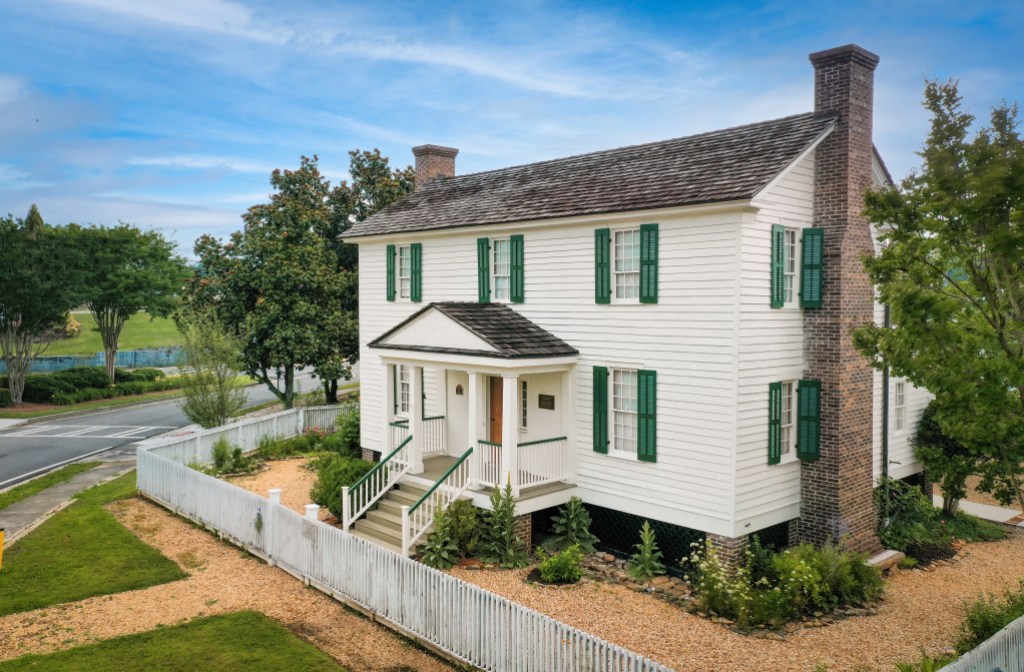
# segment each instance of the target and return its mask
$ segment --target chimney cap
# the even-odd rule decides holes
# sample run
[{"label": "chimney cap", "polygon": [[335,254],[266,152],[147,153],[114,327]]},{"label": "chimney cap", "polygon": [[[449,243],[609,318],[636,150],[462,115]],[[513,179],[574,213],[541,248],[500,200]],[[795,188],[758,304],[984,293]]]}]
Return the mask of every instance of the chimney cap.
[{"label": "chimney cap", "polygon": [[412,151],[415,157],[419,157],[425,155],[438,155],[453,158],[460,152],[457,148],[448,147],[431,144],[425,144],[419,146],[413,147]]},{"label": "chimney cap", "polygon": [[880,60],[879,56],[855,44],[846,45],[812,53],[809,56],[809,60],[816,68],[824,65],[833,64],[849,61],[855,61],[864,66],[874,69]]}]

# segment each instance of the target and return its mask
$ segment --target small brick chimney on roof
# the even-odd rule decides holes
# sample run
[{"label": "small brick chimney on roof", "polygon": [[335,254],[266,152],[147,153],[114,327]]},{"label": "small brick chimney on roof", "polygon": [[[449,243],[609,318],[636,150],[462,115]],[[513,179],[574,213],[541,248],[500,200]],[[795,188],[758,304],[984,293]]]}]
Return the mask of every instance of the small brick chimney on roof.
[{"label": "small brick chimney on roof", "polygon": [[801,463],[801,517],[792,522],[791,540],[821,544],[831,539],[853,550],[872,552],[880,550],[872,501],[873,483],[873,372],[866,358],[853,346],[851,330],[873,320],[873,289],[862,263],[862,256],[874,254],[869,224],[862,214],[864,192],[871,187],[872,159],[873,74],[879,57],[854,44],[809,54],[815,71],[815,113],[838,116],[835,129],[815,150],[814,225],[824,229],[824,292],[822,309],[804,311],[806,378],[821,380],[821,456],[818,461]]},{"label": "small brick chimney on roof", "polygon": [[418,189],[435,179],[455,177],[455,158],[460,150],[459,149],[429,144],[416,146],[412,150],[415,157],[415,168],[416,188]]}]

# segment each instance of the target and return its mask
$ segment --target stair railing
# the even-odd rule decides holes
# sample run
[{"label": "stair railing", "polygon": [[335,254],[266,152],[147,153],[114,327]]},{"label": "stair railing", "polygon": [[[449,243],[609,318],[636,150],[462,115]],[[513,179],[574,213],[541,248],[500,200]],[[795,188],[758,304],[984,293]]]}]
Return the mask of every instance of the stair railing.
[{"label": "stair railing", "polygon": [[394,486],[403,475],[408,472],[410,466],[409,449],[412,439],[410,434],[397,447],[350,487],[342,487],[342,502],[343,506],[342,527],[345,531]]},{"label": "stair railing", "polygon": [[472,446],[444,473],[438,481],[411,506],[402,506],[402,554],[408,556],[410,550],[431,526],[438,511],[442,511],[465,492],[470,482],[470,463],[468,459],[473,452]]}]

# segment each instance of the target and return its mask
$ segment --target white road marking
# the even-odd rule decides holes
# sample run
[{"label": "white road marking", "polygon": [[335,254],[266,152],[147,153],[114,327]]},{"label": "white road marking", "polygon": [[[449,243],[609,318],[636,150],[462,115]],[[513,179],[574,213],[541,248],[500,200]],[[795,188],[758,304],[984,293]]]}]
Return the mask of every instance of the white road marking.
[{"label": "white road marking", "polygon": [[65,425],[51,425],[41,424],[22,431],[0,435],[0,439],[5,438],[70,438],[75,437],[91,439],[108,438],[144,438],[147,433],[157,430],[163,430],[176,429],[176,427],[160,426],[145,426]]}]

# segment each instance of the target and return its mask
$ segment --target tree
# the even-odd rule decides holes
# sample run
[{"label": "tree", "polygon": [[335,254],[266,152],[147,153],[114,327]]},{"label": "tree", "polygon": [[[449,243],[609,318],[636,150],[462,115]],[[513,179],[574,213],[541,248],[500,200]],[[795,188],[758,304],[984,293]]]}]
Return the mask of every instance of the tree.
[{"label": "tree", "polygon": [[182,387],[185,397],[182,408],[189,419],[205,428],[216,427],[226,423],[235,413],[244,407],[247,397],[244,384],[238,380],[237,371],[241,368],[240,361],[241,346],[236,337],[228,333],[208,315],[194,315],[179,320],[179,327],[183,335],[183,348]]},{"label": "tree", "polygon": [[22,403],[25,381],[32,358],[42,355],[50,342],[46,335],[54,328],[64,324],[69,310],[77,303],[76,254],[67,229],[48,227],[38,222],[29,225],[28,220],[17,220],[9,216],[0,220],[0,347],[8,372],[8,384],[14,405]]},{"label": "tree", "polygon": [[186,303],[193,308],[212,310],[222,324],[235,330],[243,343],[243,363],[247,372],[262,381],[289,408],[294,404],[294,372],[311,366],[323,383],[328,402],[337,402],[337,380],[349,376],[351,364],[358,360],[358,295],[357,256],[355,247],[337,239],[358,218],[378,207],[380,202],[411,189],[411,170],[390,171],[386,159],[377,152],[351,152],[354,182],[333,188],[319,172],[317,157],[302,157],[298,170],[274,170],[270,180],[274,190],[269,203],[252,206],[244,216],[244,230],[233,234],[226,245],[206,235],[194,247],[202,268],[186,285]]},{"label": "tree", "polygon": [[39,231],[43,229],[45,225],[42,217],[35,203],[33,203],[30,207],[25,219],[24,225],[27,230],[32,231]]},{"label": "tree", "polygon": [[955,515],[959,508],[959,503],[967,494],[967,478],[979,469],[979,456],[962,444],[946,435],[936,419],[940,402],[932,400],[926,408],[918,425],[915,440],[915,454],[924,464],[930,480],[939,484],[943,497],[943,514],[949,516]]},{"label": "tree", "polygon": [[893,188],[866,194],[866,213],[871,222],[881,227],[881,253],[865,262],[870,275],[878,287],[880,300],[890,306],[893,328],[867,325],[856,332],[855,343],[881,367],[888,364],[893,372],[932,392],[940,403],[935,418],[944,433],[981,457],[989,457],[987,486],[1006,502],[1014,499],[1024,509],[1024,494],[1021,490],[1021,466],[1024,459],[1024,406],[1020,391],[1024,385],[1024,144],[1017,131],[1017,107],[1005,103],[992,109],[989,126],[968,137],[974,118],[962,110],[956,82],[926,82],[925,105],[932,115],[930,134],[922,151],[923,167]]},{"label": "tree", "polygon": [[103,343],[107,375],[113,383],[118,340],[124,323],[137,312],[144,311],[151,316],[167,317],[177,307],[179,294],[187,273],[184,260],[174,254],[175,245],[156,231],[145,231],[123,223],[115,227],[73,227],[79,250],[85,260],[81,270],[82,301],[89,309],[97,325]]}]

